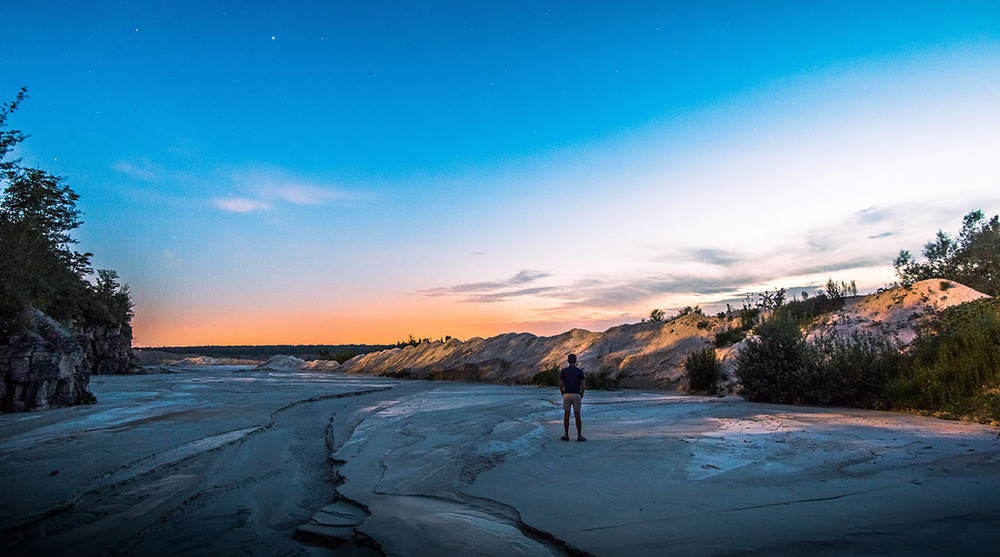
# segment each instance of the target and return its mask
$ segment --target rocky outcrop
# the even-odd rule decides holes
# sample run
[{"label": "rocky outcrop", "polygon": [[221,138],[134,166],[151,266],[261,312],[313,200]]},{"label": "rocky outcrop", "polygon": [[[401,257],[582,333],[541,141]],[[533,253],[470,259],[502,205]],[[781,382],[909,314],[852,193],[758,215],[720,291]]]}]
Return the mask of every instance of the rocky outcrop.
[{"label": "rocky outcrop", "polygon": [[94,397],[88,390],[91,368],[85,348],[87,340],[85,335],[78,335],[36,310],[30,309],[24,313],[31,325],[25,330],[8,336],[5,343],[0,344],[0,412],[16,412],[94,402]]},{"label": "rocky outcrop", "polygon": [[95,397],[87,390],[91,374],[127,374],[139,370],[138,360],[131,348],[131,333],[127,326],[116,327],[102,326],[86,328],[83,332],[71,330],[32,307],[23,312],[26,327],[22,330],[0,337],[0,412],[16,412],[95,402]]},{"label": "rocky outcrop", "polygon": [[101,326],[88,328],[82,336],[82,341],[87,359],[91,365],[91,374],[98,375],[130,374],[138,370],[140,366],[139,361],[131,346],[131,331],[128,325],[115,327]]}]

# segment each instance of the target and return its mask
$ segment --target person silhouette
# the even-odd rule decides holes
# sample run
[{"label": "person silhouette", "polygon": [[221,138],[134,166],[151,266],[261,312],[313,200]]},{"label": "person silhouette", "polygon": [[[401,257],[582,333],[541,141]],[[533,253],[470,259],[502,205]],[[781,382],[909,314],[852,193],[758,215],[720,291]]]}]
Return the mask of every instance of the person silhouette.
[{"label": "person silhouette", "polygon": [[569,422],[571,408],[574,412],[577,434],[577,441],[586,441],[582,434],[581,405],[586,386],[584,372],[576,366],[577,358],[575,354],[568,354],[569,365],[560,372],[559,387],[563,398],[564,420],[564,435],[560,440],[569,441]]}]

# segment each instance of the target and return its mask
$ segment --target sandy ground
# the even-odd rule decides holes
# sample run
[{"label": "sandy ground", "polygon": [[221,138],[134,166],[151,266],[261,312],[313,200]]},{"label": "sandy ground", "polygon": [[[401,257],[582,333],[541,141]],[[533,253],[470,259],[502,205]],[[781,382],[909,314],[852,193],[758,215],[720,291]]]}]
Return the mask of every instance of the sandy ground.
[{"label": "sandy ground", "polygon": [[1000,539],[1000,431],[985,426],[889,413],[752,404],[733,397],[719,399],[637,391],[589,392],[584,402],[585,443],[561,442],[562,413],[556,389],[376,379],[332,373],[237,372],[219,368],[164,375],[95,378],[92,383],[99,405],[0,417],[0,555],[603,555],[994,555]]}]

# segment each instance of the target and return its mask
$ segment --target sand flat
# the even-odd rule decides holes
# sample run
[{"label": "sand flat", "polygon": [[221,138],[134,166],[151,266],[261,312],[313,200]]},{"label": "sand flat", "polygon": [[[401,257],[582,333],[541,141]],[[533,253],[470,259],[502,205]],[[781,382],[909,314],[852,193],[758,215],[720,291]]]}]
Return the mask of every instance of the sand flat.
[{"label": "sand flat", "polygon": [[585,443],[561,442],[562,414],[557,390],[460,383],[386,380],[333,373],[234,372],[230,370],[188,370],[178,374],[99,378],[92,384],[101,404],[36,413],[0,416],[0,471],[7,487],[0,503],[0,549],[4,554],[283,555],[567,555],[731,555],[884,555],[993,554],[1000,536],[1000,431],[986,426],[892,413],[752,404],[735,397],[719,399],[640,391],[588,392],[584,402]]}]

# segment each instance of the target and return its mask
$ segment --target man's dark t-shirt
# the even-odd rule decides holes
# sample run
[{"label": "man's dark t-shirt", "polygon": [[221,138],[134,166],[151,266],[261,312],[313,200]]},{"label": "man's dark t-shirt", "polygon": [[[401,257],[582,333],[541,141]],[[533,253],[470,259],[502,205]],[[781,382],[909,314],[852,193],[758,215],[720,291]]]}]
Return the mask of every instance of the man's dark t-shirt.
[{"label": "man's dark t-shirt", "polygon": [[574,365],[570,365],[561,371],[560,378],[563,383],[564,393],[581,394],[580,388],[584,378],[584,372],[579,368]]}]

